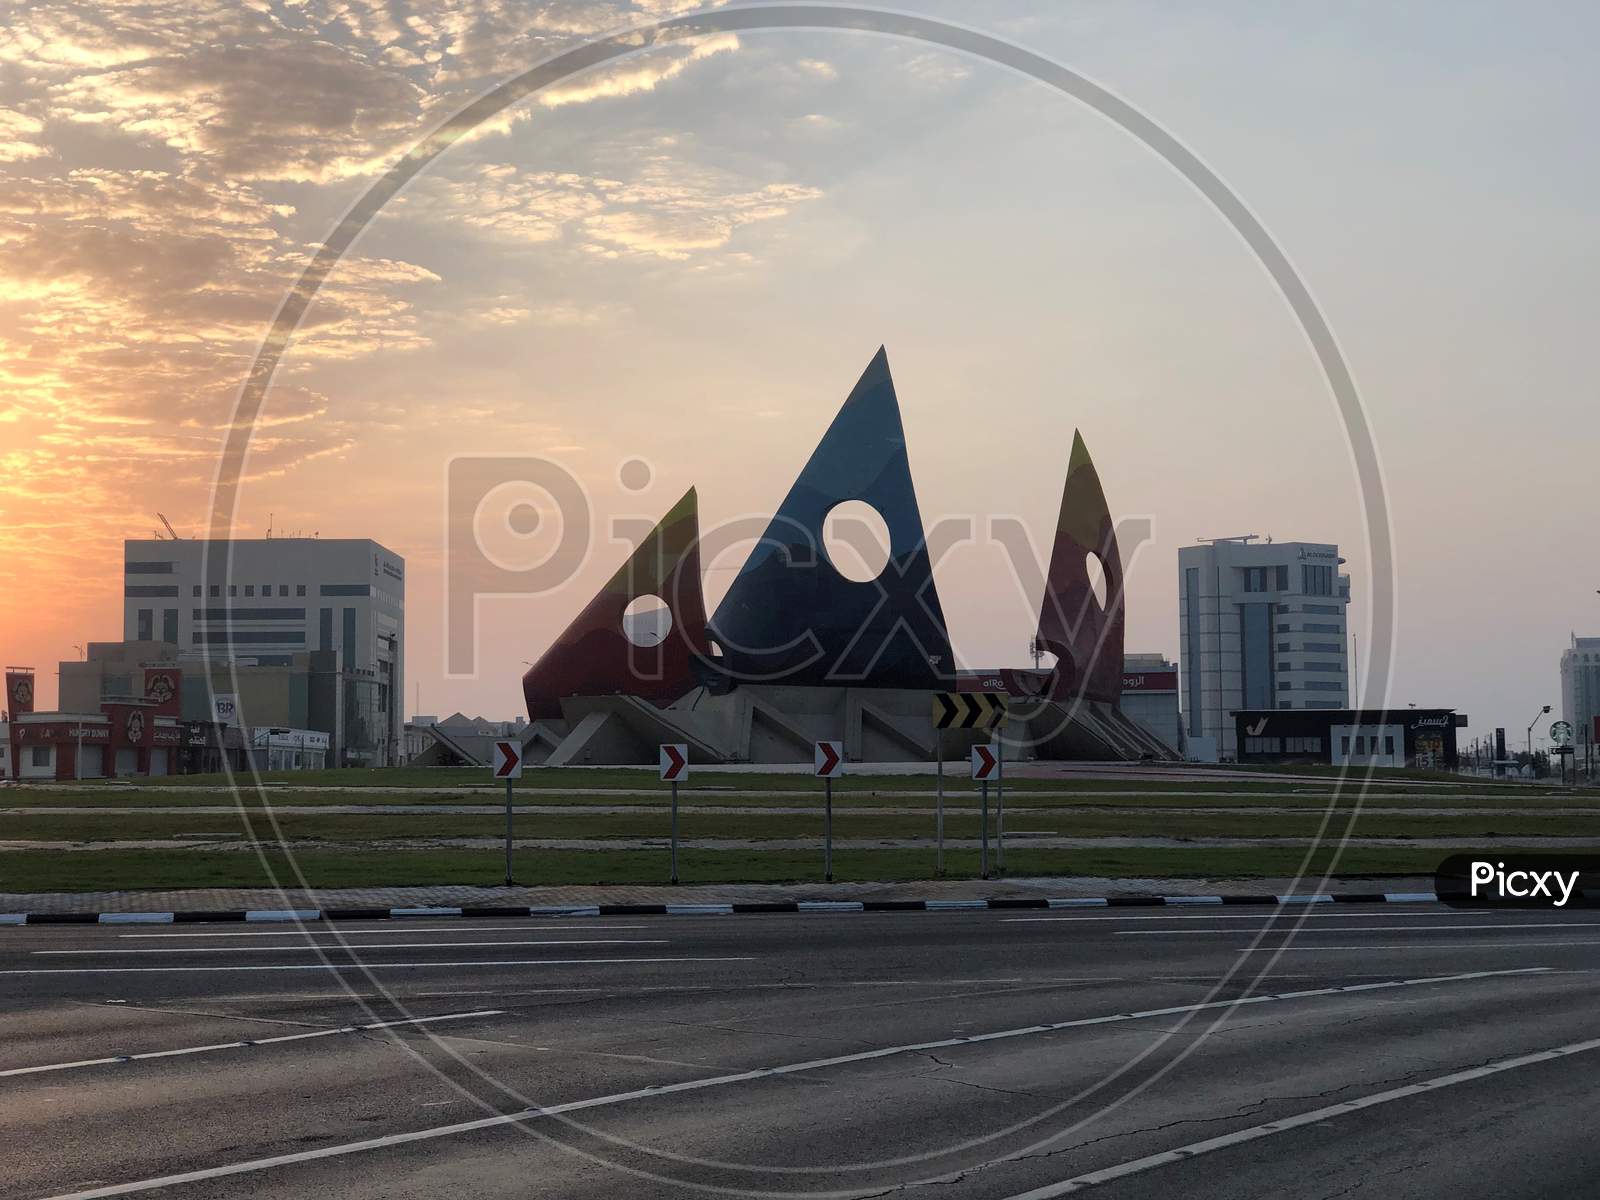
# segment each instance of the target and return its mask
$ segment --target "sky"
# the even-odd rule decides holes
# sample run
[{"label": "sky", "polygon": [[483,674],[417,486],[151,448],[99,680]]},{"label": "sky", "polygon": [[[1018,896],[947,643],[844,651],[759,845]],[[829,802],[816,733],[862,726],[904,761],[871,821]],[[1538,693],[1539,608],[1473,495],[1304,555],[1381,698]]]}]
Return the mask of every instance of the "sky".
[{"label": "sky", "polygon": [[[284,358],[250,442],[235,532],[376,538],[408,560],[407,711],[517,714],[520,676],[646,530],[692,485],[714,547],[704,582],[713,607],[749,545],[717,531],[773,511],[875,349],[888,347],[925,524],[970,517],[981,535],[939,556],[935,572],[959,661],[968,667],[1024,663],[1038,601],[984,529],[1015,517],[1043,544],[1052,528],[1074,429],[1082,431],[1117,517],[1149,522],[1150,538],[1128,546],[1128,651],[1177,653],[1177,548],[1201,537],[1243,534],[1339,543],[1353,579],[1352,630],[1372,645],[1366,511],[1342,423],[1304,335],[1259,262],[1195,190],[1145,147],[1072,99],[954,52],[854,32],[725,33],[651,48],[519,102],[449,150],[381,212],[332,273]],[[1352,368],[1377,444],[1392,516],[1398,595],[1390,701],[1467,711],[1470,738],[1560,703],[1557,661],[1571,633],[1600,633],[1600,570],[1583,548],[1593,514],[1596,177],[1592,124],[1600,93],[1589,59],[1600,15],[1588,5],[1168,5],[996,1],[982,6],[907,2],[903,10],[968,24],[1062,62],[1135,105],[1205,161],[1263,222],[1310,288]],[[88,641],[121,637],[121,540],[150,536],[163,512],[184,536],[206,532],[218,459],[245,373],[288,287],[357,196],[427,131],[498,82],[601,33],[694,7],[669,0],[182,0],[43,0],[14,8],[0,28],[0,662],[39,667],[41,703],[54,702],[54,664]],[[484,554],[536,563],[571,521],[531,482],[463,496],[446,486],[453,458],[526,457],[525,477],[556,469],[589,497],[588,547],[561,586],[482,602],[467,670],[444,654],[447,527],[475,521]],[[507,531],[503,510],[522,499],[545,518]]]}]

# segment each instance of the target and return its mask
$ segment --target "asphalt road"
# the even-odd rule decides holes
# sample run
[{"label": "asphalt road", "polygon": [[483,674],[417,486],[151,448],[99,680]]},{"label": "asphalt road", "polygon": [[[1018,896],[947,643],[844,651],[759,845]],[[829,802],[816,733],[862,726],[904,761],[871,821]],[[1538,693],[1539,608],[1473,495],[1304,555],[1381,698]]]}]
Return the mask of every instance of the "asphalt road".
[{"label": "asphalt road", "polygon": [[1600,1066],[1600,913],[1459,912],[1431,905],[1329,905],[1290,910],[1226,908],[403,921],[317,925],[34,926],[0,929],[0,1188],[3,1196],[500,1197],[880,1196],[1042,1200],[1084,1188],[1104,1197],[1575,1197],[1595,1194],[1600,1145],[1592,1134]]}]

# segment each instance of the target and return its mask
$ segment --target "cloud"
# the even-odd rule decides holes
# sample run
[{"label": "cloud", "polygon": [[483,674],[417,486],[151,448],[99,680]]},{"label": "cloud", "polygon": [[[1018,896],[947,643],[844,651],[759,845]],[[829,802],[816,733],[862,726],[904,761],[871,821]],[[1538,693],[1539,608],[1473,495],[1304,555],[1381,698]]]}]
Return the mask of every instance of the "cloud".
[{"label": "cloud", "polygon": [[637,254],[682,261],[694,255],[728,248],[739,227],[784,216],[796,205],[817,199],[822,193],[814,187],[788,182],[755,183],[733,173],[694,165],[660,154],[644,157],[629,180],[564,172],[522,172],[504,165],[478,165],[449,176],[438,175],[422,181],[390,209],[392,216],[424,223],[471,229],[507,243],[555,243],[601,255]]}]

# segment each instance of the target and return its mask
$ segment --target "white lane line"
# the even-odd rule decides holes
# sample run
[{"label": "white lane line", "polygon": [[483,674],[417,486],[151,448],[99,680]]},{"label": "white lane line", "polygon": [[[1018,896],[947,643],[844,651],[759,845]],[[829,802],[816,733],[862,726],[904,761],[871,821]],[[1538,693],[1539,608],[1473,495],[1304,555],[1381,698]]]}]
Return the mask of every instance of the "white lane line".
[{"label": "white lane line", "polygon": [[[1489,924],[1475,923],[1448,925],[1411,926],[1403,925],[1372,925],[1348,926],[1308,925],[1292,932],[1303,933],[1394,931],[1425,933],[1457,930],[1571,928],[1600,927],[1600,922],[1523,922],[1519,923]],[[1220,935],[1243,936],[1247,931],[1235,929],[1174,928],[1170,929],[1145,929],[1116,931],[1114,936],[1143,936],[1177,934],[1190,935]]]},{"label": "white lane line", "polygon": [[1358,1099],[1322,1107],[1132,1160],[1014,1195],[1007,1200],[1050,1200],[1099,1184],[1113,1181],[1156,1168],[1396,1101],[1529,1066],[1600,1049],[1600,1039],[1589,1039],[1441,1076],[1423,1082],[1376,1093]]},{"label": "white lane line", "polygon": [[[1301,921],[1314,922],[1332,919],[1376,918],[1390,919],[1431,920],[1437,918],[1459,918],[1468,915],[1455,910],[1444,909],[1434,912],[1396,913],[1382,910],[1364,913],[1344,911],[1310,911],[1296,909],[1288,913],[1280,909],[1268,909],[1254,912],[1119,915],[1027,917],[1021,918],[1003,918],[1001,923],[1056,923],[1060,922],[1115,923],[1130,921],[1214,921],[1233,920],[1278,921],[1297,923]],[[183,936],[179,935],[121,935],[126,936]],[[1486,910],[1484,916],[1500,910]]]},{"label": "white lane line", "polygon": [[345,943],[308,945],[296,944],[235,946],[176,946],[172,947],[52,950],[32,951],[33,956],[131,955],[135,954],[256,953],[286,953],[370,949],[390,950],[416,948],[472,948],[506,946],[654,945],[667,944],[670,939],[561,939],[544,940],[384,943]]},{"label": "white lane line", "polygon": [[402,1026],[419,1025],[455,1020],[503,1015],[505,1010],[482,1010],[429,1017],[342,1026],[308,1032],[165,1050],[0,1070],[0,1077],[10,1077],[180,1056],[313,1039]]},{"label": "white lane line", "polygon": [[894,1046],[639,1089],[359,1141],[204,1168],[188,1172],[57,1195],[46,1200],[92,1200],[160,1189],[184,1183],[215,1179],[423,1141],[582,1110],[896,1056],[1059,1031],[1252,1004],[1501,977],[1543,974],[1548,968],[1532,967],[1331,987],[1098,1016],[919,1043]]},{"label": "white lane line", "polygon": [[87,975],[133,973],[182,973],[291,971],[425,969],[434,968],[633,964],[676,963],[710,963],[755,961],[754,956],[734,957],[669,957],[652,957],[508,960],[430,961],[417,962],[284,964],[254,965],[10,969],[0,971],[0,975],[41,975],[70,974]]},{"label": "white lane line", "polygon": [[[244,930],[229,932],[186,932],[118,934],[119,939],[132,939],[297,937],[308,936],[328,937],[341,936],[410,935],[427,932],[497,932],[509,934],[532,932],[548,932],[567,927],[563,925],[513,925],[503,924],[480,926],[446,925],[441,926],[407,925],[402,928],[372,928],[340,929],[336,927],[321,927],[298,930]],[[583,931],[618,931],[644,929],[645,925],[602,925],[585,923]]]},{"label": "white lane line", "polygon": [[[1294,946],[1288,945],[1242,948],[1236,953],[1264,952],[1316,952],[1386,950],[1418,951],[1419,950],[1461,952],[1464,947],[1459,943],[1429,945],[1421,943],[1364,944],[1337,946]],[[1591,946],[1600,946],[1600,939],[1558,941],[1486,942],[1473,944],[1466,948],[1474,952],[1515,948]]]}]

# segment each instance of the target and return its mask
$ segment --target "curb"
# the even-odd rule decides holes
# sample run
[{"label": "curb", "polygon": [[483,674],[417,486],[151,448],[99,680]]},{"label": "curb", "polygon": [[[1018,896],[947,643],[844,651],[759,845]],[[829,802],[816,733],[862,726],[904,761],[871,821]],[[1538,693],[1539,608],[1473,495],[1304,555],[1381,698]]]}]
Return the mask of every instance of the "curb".
[{"label": "curb", "polygon": [[248,910],[202,910],[155,912],[0,913],[0,925],[125,924],[160,924],[206,922],[304,922],[425,918],[511,918],[669,915],[684,916],[703,915],[1021,910],[1121,907],[1180,907],[1226,905],[1295,906],[1328,903],[1437,903],[1440,898],[1433,892],[1286,895],[1132,896],[1081,898],[1035,898],[880,900],[845,901],[807,900],[715,903],[428,907],[352,907],[320,909]]}]

